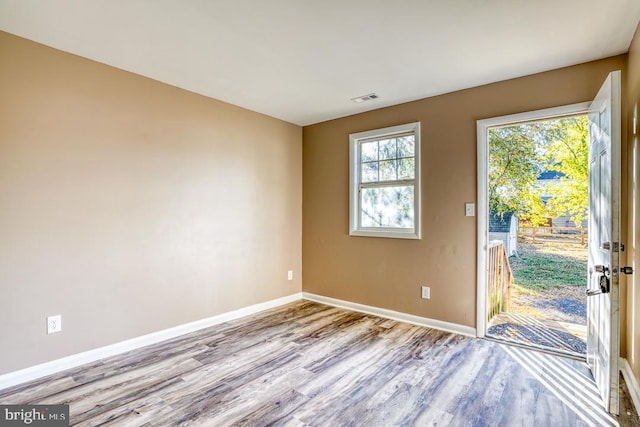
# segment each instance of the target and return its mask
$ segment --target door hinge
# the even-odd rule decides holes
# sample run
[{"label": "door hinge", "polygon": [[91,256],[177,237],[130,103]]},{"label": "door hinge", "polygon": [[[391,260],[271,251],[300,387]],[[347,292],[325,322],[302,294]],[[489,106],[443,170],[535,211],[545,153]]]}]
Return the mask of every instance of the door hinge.
[{"label": "door hinge", "polygon": [[602,249],[607,250],[611,250],[614,252],[622,252],[626,249],[623,243],[615,242],[613,244],[613,249],[611,249],[611,243],[609,242],[604,242],[602,245]]}]

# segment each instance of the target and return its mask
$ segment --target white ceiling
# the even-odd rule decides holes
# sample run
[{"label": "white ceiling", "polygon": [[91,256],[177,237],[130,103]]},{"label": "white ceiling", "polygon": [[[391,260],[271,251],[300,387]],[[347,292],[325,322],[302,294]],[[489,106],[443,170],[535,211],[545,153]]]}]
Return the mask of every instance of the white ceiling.
[{"label": "white ceiling", "polygon": [[[640,18],[640,0],[254,0],[0,0],[0,29],[47,45],[297,124],[304,125],[417,99],[606,57],[626,52]],[[380,99],[356,104],[349,99],[373,92],[380,94]]]}]

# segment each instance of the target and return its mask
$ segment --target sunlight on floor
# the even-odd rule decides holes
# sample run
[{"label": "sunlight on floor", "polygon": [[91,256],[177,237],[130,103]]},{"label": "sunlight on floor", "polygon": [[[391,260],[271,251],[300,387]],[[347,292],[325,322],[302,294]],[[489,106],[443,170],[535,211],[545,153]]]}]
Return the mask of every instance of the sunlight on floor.
[{"label": "sunlight on floor", "polygon": [[[589,425],[618,426],[618,422],[604,410],[604,406],[595,384],[588,370],[586,363],[566,360],[560,357],[549,355],[534,351],[507,346],[503,346],[504,350],[515,360],[531,375],[542,384],[585,422]],[[584,365],[583,369],[577,370],[577,364]]]}]

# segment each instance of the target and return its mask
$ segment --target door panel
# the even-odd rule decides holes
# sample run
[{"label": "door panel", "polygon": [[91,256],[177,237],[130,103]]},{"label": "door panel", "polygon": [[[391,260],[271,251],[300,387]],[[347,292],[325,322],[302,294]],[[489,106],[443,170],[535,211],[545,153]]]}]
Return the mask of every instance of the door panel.
[{"label": "door panel", "polygon": [[607,410],[613,414],[618,414],[619,382],[619,310],[620,234],[620,134],[621,130],[620,105],[620,72],[616,71],[609,75],[589,109],[589,244],[587,316],[587,361],[591,369]]}]

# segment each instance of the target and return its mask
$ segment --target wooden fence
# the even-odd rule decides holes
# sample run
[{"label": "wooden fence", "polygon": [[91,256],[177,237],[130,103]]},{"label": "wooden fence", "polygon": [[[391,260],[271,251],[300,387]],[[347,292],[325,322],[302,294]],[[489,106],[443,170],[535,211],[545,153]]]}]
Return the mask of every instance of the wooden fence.
[{"label": "wooden fence", "polygon": [[539,238],[550,237],[568,239],[574,239],[579,240],[582,245],[586,244],[586,239],[588,235],[587,229],[580,227],[552,227],[542,226],[540,227],[519,225],[518,237],[531,238],[534,243],[538,237]]},{"label": "wooden fence", "polygon": [[501,240],[490,241],[488,247],[488,277],[487,286],[488,318],[489,321],[496,315],[509,309],[511,288],[514,281],[506,249]]}]

